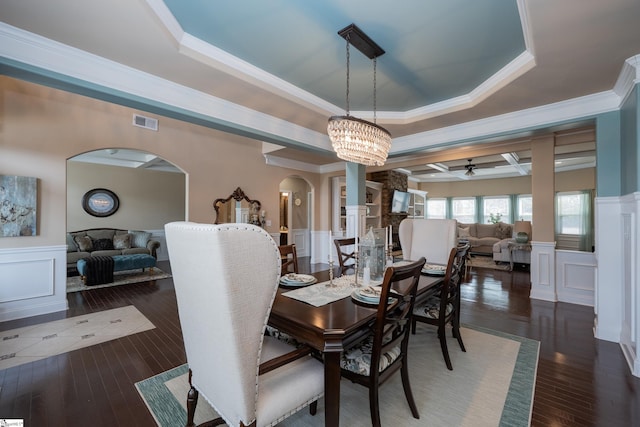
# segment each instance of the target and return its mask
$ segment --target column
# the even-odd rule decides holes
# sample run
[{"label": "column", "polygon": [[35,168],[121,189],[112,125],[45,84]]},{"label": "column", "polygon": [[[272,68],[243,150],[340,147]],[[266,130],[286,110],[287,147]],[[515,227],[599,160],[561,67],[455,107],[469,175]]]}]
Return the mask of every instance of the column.
[{"label": "column", "polygon": [[347,190],[346,209],[346,237],[364,236],[366,220],[366,174],[365,176],[366,166],[356,163],[346,162],[346,186]]},{"label": "column", "polygon": [[555,277],[555,186],[554,147],[555,143],[553,134],[539,138],[533,139],[531,143],[532,159],[532,187],[533,209],[531,268],[531,290],[530,297],[550,301],[557,301]]}]

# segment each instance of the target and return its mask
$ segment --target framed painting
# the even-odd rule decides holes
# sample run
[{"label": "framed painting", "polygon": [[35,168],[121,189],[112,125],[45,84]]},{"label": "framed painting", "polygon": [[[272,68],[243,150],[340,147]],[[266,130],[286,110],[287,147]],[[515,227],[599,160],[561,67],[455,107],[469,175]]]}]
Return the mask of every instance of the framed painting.
[{"label": "framed painting", "polygon": [[35,236],[37,232],[37,178],[8,175],[0,175],[0,237]]},{"label": "framed painting", "polygon": [[83,209],[92,216],[101,217],[106,217],[114,214],[119,209],[119,200],[117,195],[113,192],[107,189],[101,188],[97,188],[89,191],[83,196],[82,203]]}]

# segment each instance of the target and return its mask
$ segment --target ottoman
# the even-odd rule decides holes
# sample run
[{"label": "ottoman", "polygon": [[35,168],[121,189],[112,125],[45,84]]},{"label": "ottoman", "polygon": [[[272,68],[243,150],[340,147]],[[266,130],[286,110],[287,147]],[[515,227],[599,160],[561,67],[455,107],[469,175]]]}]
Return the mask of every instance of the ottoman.
[{"label": "ottoman", "polygon": [[113,272],[138,269],[152,268],[156,266],[156,258],[148,254],[132,254],[130,255],[117,255],[110,257],[89,257],[81,259],[77,261],[77,269],[83,280],[87,286],[113,282]]}]

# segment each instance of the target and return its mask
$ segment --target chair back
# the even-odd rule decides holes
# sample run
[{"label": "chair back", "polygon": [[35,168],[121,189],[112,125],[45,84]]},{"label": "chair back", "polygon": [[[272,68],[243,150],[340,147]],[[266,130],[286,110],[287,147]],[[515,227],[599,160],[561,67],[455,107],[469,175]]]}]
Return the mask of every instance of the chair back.
[{"label": "chair back", "polygon": [[[355,238],[345,238],[341,239],[334,239],[334,243],[336,247],[341,274],[343,274],[349,269],[355,269],[355,252],[356,251],[355,244]],[[349,259],[354,260],[354,264],[349,264],[347,263]],[[351,249],[347,249],[348,246]]]},{"label": "chair back", "polygon": [[295,243],[290,245],[283,245],[279,246],[279,248],[281,259],[281,276],[291,272],[295,273],[299,273],[297,255]]},{"label": "chair back", "polygon": [[[447,265],[447,267],[441,291],[440,299],[439,320],[444,324],[448,322],[451,315],[459,315],[460,297],[459,287],[465,275],[465,270],[466,254],[468,250],[468,246],[462,246],[451,249]],[[447,305],[452,304],[455,310],[451,313],[447,314]]]},{"label": "chair back", "polygon": [[229,425],[250,425],[256,418],[256,403],[258,392],[258,369],[265,327],[277,291],[280,269],[280,258],[277,245],[269,234],[260,227],[248,224],[224,224],[218,225],[174,222],[165,225],[166,237],[188,365],[193,374],[192,383]]},{"label": "chair back", "polygon": [[456,238],[457,228],[456,221],[452,219],[404,219],[399,226],[399,238],[402,250],[403,259],[414,260],[422,257],[426,258],[427,263],[441,264],[446,265],[451,249],[457,246]]},{"label": "chair back", "polygon": [[[407,265],[387,268],[381,286],[381,296],[374,326],[374,336],[371,357],[371,375],[375,378],[379,373],[378,367],[380,363],[380,357],[395,347],[400,346],[402,355],[393,363],[403,364],[402,360],[407,353],[410,328],[410,318],[413,311],[421,271],[425,263],[425,258],[420,259]],[[395,370],[387,368],[386,376]]]}]

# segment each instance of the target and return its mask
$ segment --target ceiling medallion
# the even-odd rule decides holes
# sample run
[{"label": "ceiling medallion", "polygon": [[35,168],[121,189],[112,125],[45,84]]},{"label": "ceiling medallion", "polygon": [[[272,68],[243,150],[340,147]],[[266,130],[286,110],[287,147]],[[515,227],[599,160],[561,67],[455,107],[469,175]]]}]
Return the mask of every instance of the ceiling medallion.
[{"label": "ceiling medallion", "polygon": [[[339,158],[343,160],[362,164],[368,166],[382,166],[386,161],[391,144],[391,135],[386,129],[375,124],[376,116],[376,68],[377,58],[386,52],[382,49],[356,26],[351,24],[338,32],[346,41],[347,75],[346,104],[346,115],[340,116],[333,116],[329,118],[327,130],[334,150]],[[354,117],[349,114],[349,80],[350,48],[351,44],[372,60],[374,67],[374,123]]]}]

